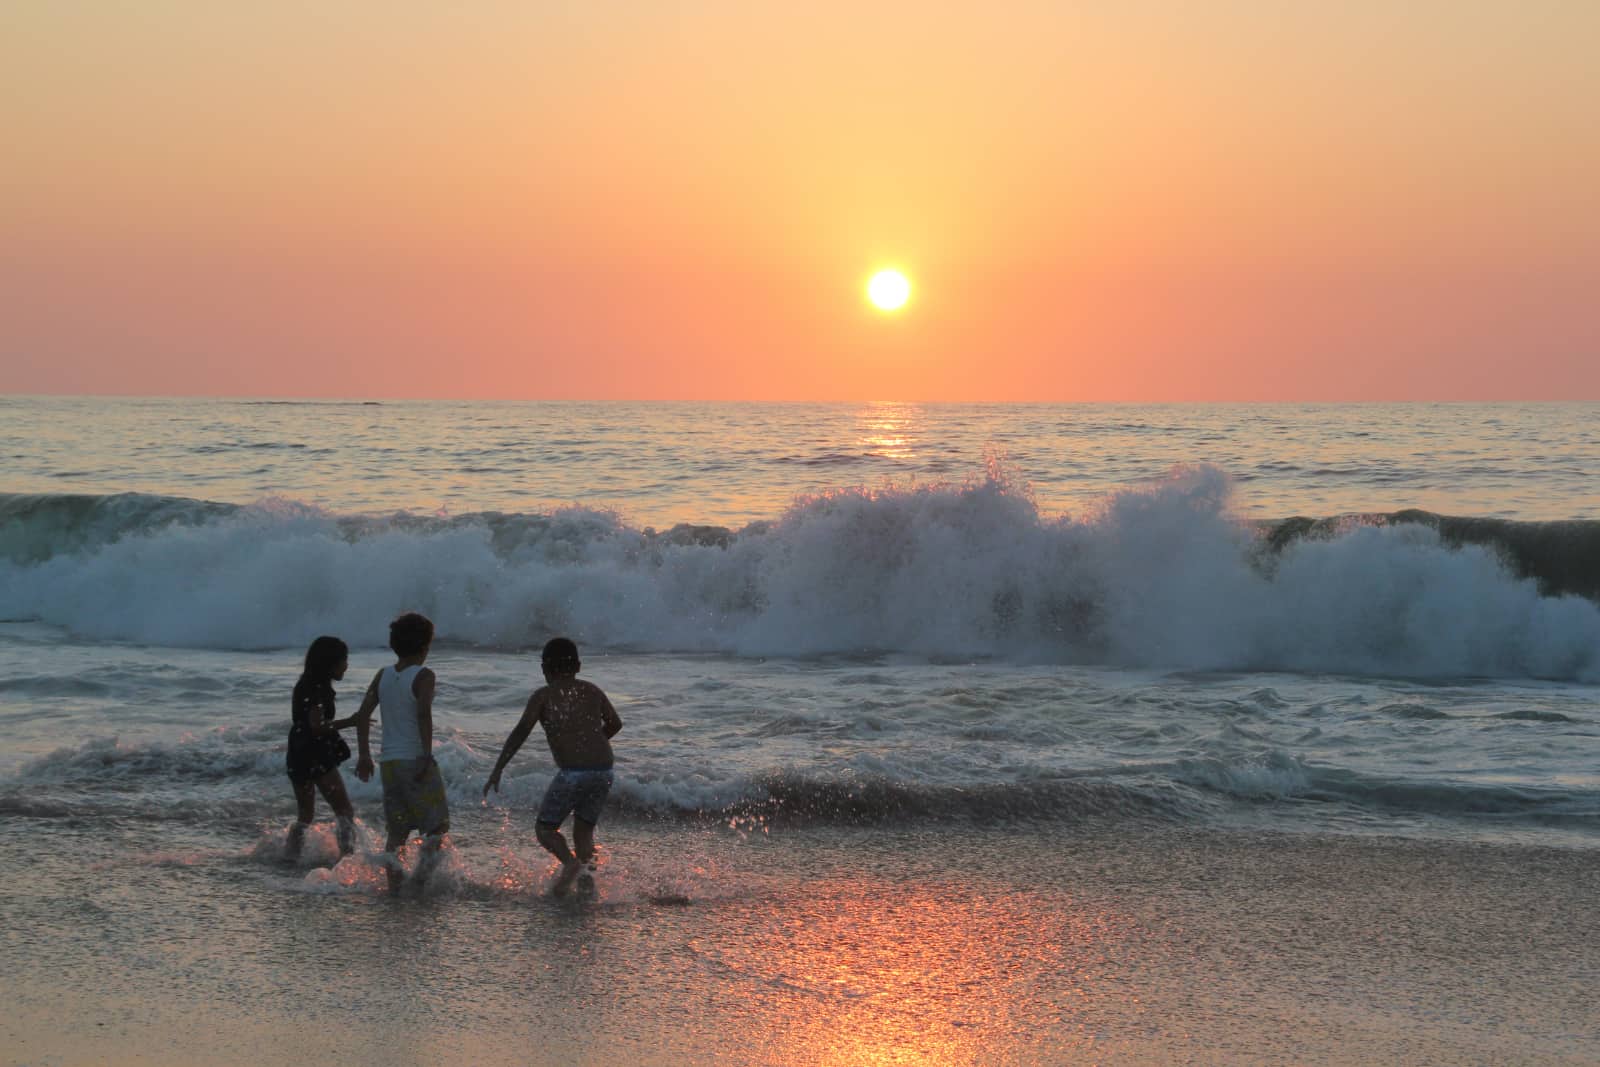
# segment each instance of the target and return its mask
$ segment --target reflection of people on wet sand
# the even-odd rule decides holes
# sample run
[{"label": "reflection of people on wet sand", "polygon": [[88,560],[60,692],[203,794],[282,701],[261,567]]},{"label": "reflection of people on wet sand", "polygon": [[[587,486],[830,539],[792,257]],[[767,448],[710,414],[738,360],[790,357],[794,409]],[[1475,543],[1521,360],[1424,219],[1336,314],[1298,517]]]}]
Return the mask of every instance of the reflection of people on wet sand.
[{"label": "reflection of people on wet sand", "polygon": [[356,716],[359,756],[356,772],[363,782],[369,780],[374,770],[369,748],[370,721],[375,707],[382,712],[382,754],[379,762],[387,836],[385,847],[390,888],[398,889],[403,873],[395,854],[415,829],[423,835],[422,852],[415,871],[418,885],[424,884],[436,861],[450,822],[442,776],[432,754],[432,707],[436,682],[434,672],[424,667],[434,633],[433,623],[423,615],[407,612],[390,624],[390,646],[398,658],[394,666],[381,669],[371,682]]},{"label": "reflection of people on wet sand", "polygon": [[[544,646],[541,665],[547,684],[531,694],[521,718],[511,732],[484,787],[484,795],[499,790],[501,773],[523,744],[536,723],[542,724],[558,771],[546,791],[536,820],[537,841],[560,861],[563,867],[551,891],[557,895],[565,894],[580,876],[591,877],[594,870],[594,831],[613,781],[613,754],[610,738],[622,729],[622,722],[601,688],[575,677],[581,666],[576,645],[567,638],[555,638]],[[559,828],[569,814],[573,814],[573,849],[569,847]]]},{"label": "reflection of people on wet sand", "polygon": [[285,854],[291,859],[299,857],[307,830],[315,815],[315,793],[319,789],[337,817],[337,840],[341,857],[353,851],[354,828],[353,810],[337,766],[349,758],[350,749],[337,731],[356,719],[335,720],[335,694],[331,682],[342,679],[348,667],[348,646],[337,637],[323,636],[314,640],[306,654],[303,672],[292,691],[292,725],[288,736],[286,767],[295,795],[298,819],[290,830]]}]

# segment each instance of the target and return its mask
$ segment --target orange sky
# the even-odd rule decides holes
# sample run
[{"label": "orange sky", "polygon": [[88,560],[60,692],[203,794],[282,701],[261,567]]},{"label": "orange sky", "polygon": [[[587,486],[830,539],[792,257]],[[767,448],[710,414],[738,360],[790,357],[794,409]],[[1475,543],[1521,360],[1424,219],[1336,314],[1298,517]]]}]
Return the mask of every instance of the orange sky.
[{"label": "orange sky", "polygon": [[[1254,2],[752,4],[728,2],[253,4],[60,1],[0,8],[0,392],[676,399],[1149,400],[1600,399],[1600,4],[1579,0],[1317,4]],[[870,310],[860,292],[869,270],[892,260],[916,281],[914,304],[892,318]]]}]

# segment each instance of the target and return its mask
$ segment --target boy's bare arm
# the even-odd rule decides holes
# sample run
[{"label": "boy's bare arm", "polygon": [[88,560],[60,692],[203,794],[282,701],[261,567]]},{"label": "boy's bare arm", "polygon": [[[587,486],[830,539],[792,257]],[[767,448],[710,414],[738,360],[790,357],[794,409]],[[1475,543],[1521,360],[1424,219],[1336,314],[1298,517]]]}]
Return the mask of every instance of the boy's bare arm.
[{"label": "boy's bare arm", "polygon": [[416,702],[418,727],[421,751],[415,778],[420,779],[424,777],[433,761],[432,750],[432,706],[436,685],[436,677],[430,669],[424,668],[418,672],[412,687]]},{"label": "boy's bare arm", "polygon": [[362,781],[367,781],[371,778],[374,768],[370,753],[369,740],[370,726],[372,715],[378,704],[379,683],[382,675],[381,669],[373,678],[364,696],[359,709],[350,719],[357,726],[358,750],[359,755],[355,774]]},{"label": "boy's bare arm", "polygon": [[538,721],[542,711],[541,690],[531,695],[519,720],[510,733],[483,790],[485,798],[492,787],[498,793],[502,772],[526,740],[534,726]]},{"label": "boy's bare arm", "polygon": [[604,692],[597,689],[599,696],[604,724],[604,733],[608,739],[616,735],[622,728],[622,721]]}]

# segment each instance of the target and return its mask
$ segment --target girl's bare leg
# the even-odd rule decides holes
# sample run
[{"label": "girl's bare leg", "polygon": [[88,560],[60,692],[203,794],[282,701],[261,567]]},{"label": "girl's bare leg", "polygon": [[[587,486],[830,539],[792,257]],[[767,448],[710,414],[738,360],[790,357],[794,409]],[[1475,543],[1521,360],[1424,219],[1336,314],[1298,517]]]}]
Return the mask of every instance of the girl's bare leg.
[{"label": "girl's bare leg", "polygon": [[297,860],[303,847],[306,830],[314,817],[315,803],[315,791],[312,781],[292,781],[297,807],[297,821],[290,830],[285,849],[286,857]]},{"label": "girl's bare leg", "polygon": [[339,852],[341,856],[350,855],[354,849],[354,837],[353,808],[347,794],[340,773],[335,768],[317,780],[316,785],[336,815]]}]

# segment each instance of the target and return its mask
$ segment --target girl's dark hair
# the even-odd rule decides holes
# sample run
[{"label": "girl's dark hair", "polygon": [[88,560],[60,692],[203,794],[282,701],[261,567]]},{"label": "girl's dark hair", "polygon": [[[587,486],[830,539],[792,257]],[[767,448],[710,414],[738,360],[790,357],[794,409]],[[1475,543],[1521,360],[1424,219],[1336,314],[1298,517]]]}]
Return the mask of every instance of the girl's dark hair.
[{"label": "girl's dark hair", "polygon": [[434,633],[433,623],[425,616],[414,612],[410,612],[401,615],[391,622],[390,629],[389,645],[396,655],[403,658],[419,653],[431,643]]},{"label": "girl's dark hair", "polygon": [[302,680],[313,681],[330,681],[341,663],[348,659],[348,645],[337,637],[324,635],[315,639],[308,648],[305,658]]}]

